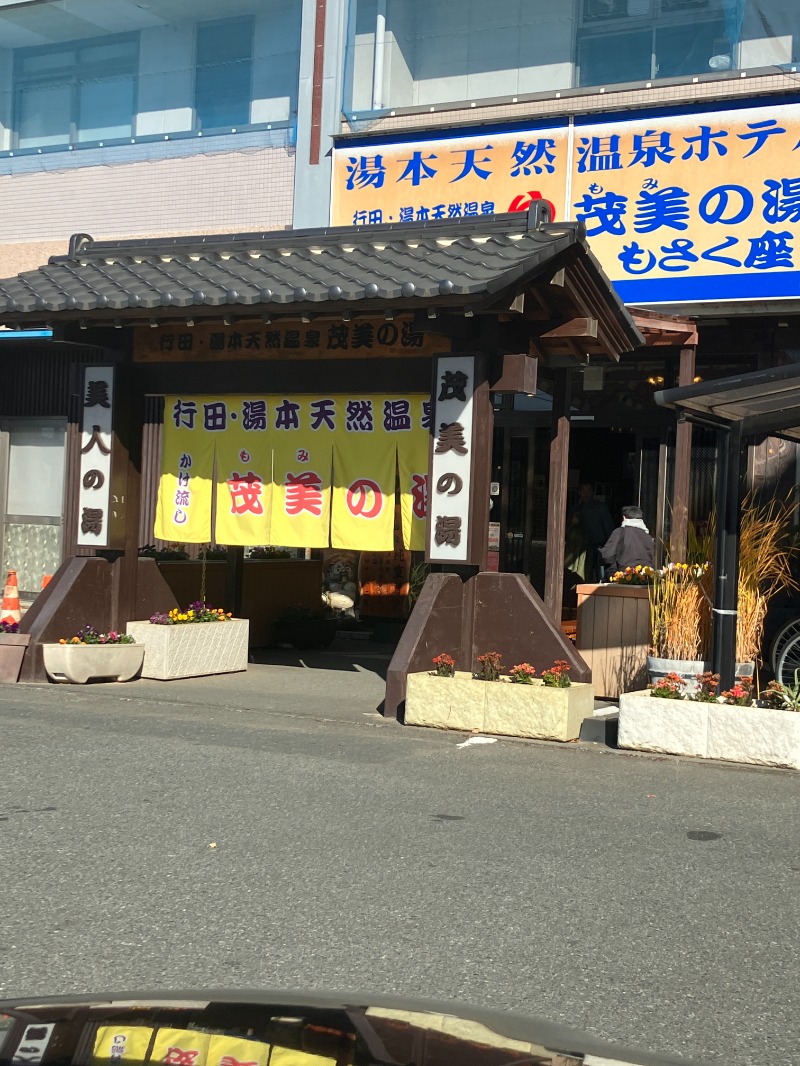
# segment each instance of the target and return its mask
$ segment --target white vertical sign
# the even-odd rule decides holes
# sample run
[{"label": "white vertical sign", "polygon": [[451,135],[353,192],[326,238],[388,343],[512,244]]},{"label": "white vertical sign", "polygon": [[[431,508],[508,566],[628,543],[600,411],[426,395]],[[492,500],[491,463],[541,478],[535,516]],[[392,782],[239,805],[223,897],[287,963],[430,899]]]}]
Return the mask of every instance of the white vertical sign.
[{"label": "white vertical sign", "polygon": [[429,491],[429,505],[428,558],[432,563],[463,563],[469,561],[469,534],[473,425],[473,398],[475,383],[475,357],[466,355],[438,358],[434,396],[433,436],[434,440]]},{"label": "white vertical sign", "polygon": [[81,401],[82,421],[77,545],[91,547],[108,547],[111,492],[111,459],[113,418],[114,367],[85,366]]}]

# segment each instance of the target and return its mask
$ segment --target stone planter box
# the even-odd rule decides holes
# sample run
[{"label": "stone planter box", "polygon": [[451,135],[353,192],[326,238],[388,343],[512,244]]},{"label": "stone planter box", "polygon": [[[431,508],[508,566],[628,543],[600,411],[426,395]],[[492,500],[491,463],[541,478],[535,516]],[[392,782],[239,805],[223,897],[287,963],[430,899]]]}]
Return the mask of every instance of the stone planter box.
[{"label": "stone planter box", "polygon": [[696,756],[704,758],[800,769],[800,712],[665,699],[650,696],[649,690],[622,694],[619,699],[619,746],[627,749]]},{"label": "stone planter box", "polygon": [[[693,694],[698,688],[697,675],[712,671],[712,663],[700,660],[696,661],[691,660],[669,659],[647,655],[647,667],[648,679],[651,684],[665,677],[670,673],[676,673],[684,680],[685,685],[682,691],[686,694]],[[753,677],[755,670],[755,662],[735,663],[735,675],[737,679],[745,677]]]},{"label": "stone planter box", "polygon": [[575,683],[564,689],[546,687],[538,679],[531,685],[512,684],[508,681],[484,682],[473,679],[468,673],[457,673],[454,678],[442,678],[427,672],[409,674],[407,680],[405,723],[411,724],[539,739],[566,741],[577,739],[584,718],[593,716],[593,698],[592,685]]},{"label": "stone planter box", "polygon": [[141,643],[101,645],[67,644],[42,644],[44,666],[50,680],[59,683],[86,684],[89,680],[129,681],[138,675],[142,667],[145,649]]},{"label": "stone planter box", "polygon": [[30,634],[10,633],[0,633],[0,683],[16,683],[18,680],[25,652],[30,642]]},{"label": "stone planter box", "polygon": [[131,621],[125,630],[145,646],[144,664],[142,670],[142,678],[166,680],[240,671],[247,669],[249,623],[247,619],[230,619],[224,622],[191,623],[174,625],[154,625],[146,621]]}]

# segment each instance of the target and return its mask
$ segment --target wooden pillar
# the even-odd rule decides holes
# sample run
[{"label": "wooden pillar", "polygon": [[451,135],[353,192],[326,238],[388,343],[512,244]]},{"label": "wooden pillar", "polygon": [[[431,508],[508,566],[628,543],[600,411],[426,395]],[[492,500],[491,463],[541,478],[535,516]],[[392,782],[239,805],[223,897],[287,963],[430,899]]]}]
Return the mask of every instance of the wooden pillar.
[{"label": "wooden pillar", "polygon": [[237,617],[241,617],[243,587],[243,574],[244,548],[239,546],[228,546],[227,551],[224,597],[224,609]]},{"label": "wooden pillar", "polygon": [[665,431],[662,431],[659,442],[658,457],[657,490],[656,523],[654,532],[655,544],[655,559],[656,567],[662,567],[664,560],[664,544],[667,488],[666,484],[668,464],[668,443]]},{"label": "wooden pillar", "polygon": [[[670,540],[670,556],[672,561],[681,562],[686,560],[688,534],[692,437],[692,426],[689,421],[678,422],[676,432],[674,477],[672,497],[672,518]],[[680,355],[678,386],[684,386],[692,384],[695,374],[695,346],[682,348]]]},{"label": "wooden pillar", "polygon": [[130,365],[118,365],[116,372],[116,403],[114,438],[114,475],[112,483],[112,520],[118,533],[116,540],[122,550],[113,561],[112,596],[111,615],[113,628],[124,632],[126,623],[137,618],[137,584],[141,490],[142,442],[143,433],[144,399],[140,392],[134,388],[132,371]]},{"label": "wooden pillar", "polygon": [[571,373],[570,369],[555,369],[554,374],[553,405],[551,430],[548,499],[546,568],[545,575],[545,604],[548,615],[556,624],[560,624],[562,611],[569,460]]}]

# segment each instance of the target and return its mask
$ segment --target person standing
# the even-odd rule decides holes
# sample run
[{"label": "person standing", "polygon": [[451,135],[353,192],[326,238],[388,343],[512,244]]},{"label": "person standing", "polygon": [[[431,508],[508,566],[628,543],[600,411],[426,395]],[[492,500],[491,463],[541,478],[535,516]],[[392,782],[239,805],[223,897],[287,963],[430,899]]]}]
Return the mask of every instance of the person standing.
[{"label": "person standing", "polygon": [[585,557],[582,568],[584,581],[597,582],[600,578],[600,562],[599,553],[601,548],[608,540],[614,527],[612,516],[605,502],[596,497],[594,485],[584,481],[579,487],[579,499],[571,520],[572,530],[579,530]]},{"label": "person standing", "polygon": [[622,508],[622,525],[613,531],[601,550],[602,559],[610,572],[622,571],[629,567],[654,565],[654,540],[643,520],[642,510],[636,506],[627,506]]}]

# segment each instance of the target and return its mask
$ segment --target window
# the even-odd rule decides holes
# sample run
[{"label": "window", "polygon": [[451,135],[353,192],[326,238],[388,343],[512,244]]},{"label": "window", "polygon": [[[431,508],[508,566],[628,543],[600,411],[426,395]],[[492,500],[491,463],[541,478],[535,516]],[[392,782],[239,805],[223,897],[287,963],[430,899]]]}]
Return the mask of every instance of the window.
[{"label": "window", "polygon": [[195,97],[196,125],[198,129],[207,129],[233,127],[249,123],[252,82],[253,18],[200,24],[197,29]]},{"label": "window", "polygon": [[17,53],[15,67],[15,85],[17,146],[22,148],[69,144],[130,137],[135,107],[135,78],[138,60],[138,39],[135,34],[123,37],[111,37],[44,48],[24,49]]},{"label": "window", "polygon": [[579,35],[577,53],[580,85],[589,86],[708,73],[719,63],[728,68],[733,64],[732,46],[725,36],[725,22],[721,0],[582,0],[582,29]]}]

